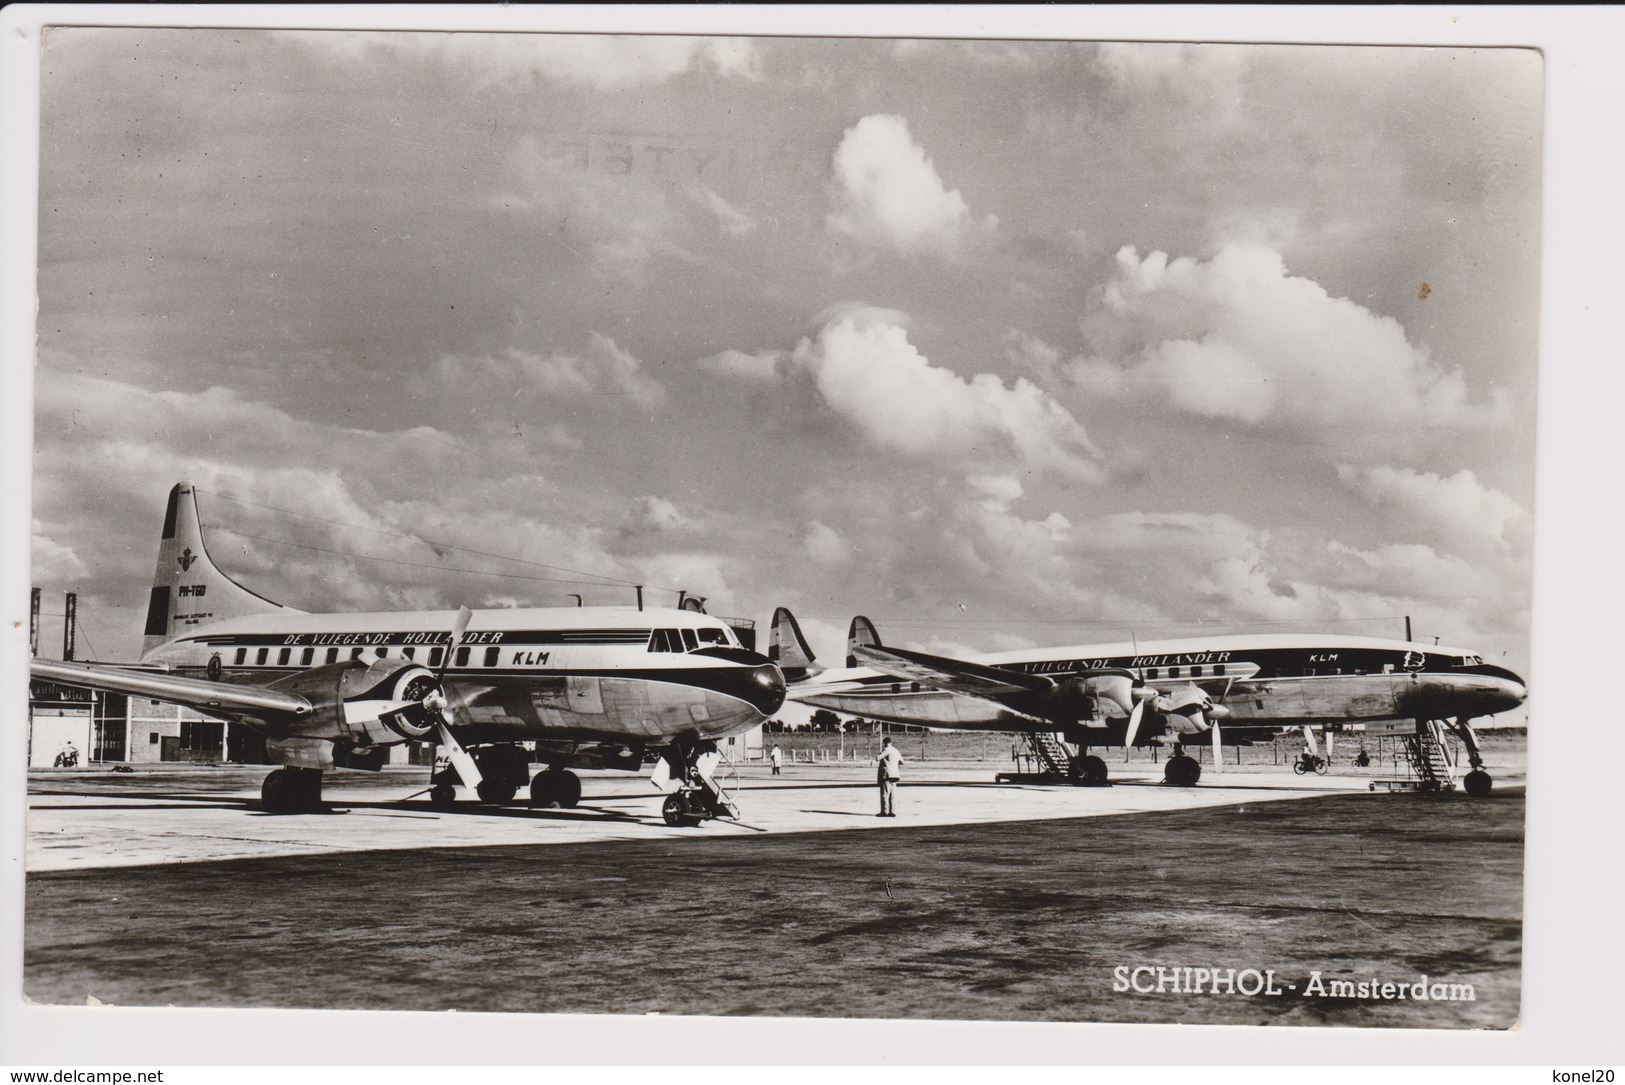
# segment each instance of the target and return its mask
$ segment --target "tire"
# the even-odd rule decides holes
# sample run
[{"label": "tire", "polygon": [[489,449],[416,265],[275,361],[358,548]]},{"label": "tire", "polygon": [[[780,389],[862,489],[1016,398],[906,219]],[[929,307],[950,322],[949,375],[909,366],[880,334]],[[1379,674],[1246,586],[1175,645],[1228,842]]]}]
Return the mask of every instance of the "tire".
[{"label": "tire", "polygon": [[1329,772],[1330,764],[1329,760],[1325,759],[1317,760],[1315,767],[1315,771],[1317,775],[1325,775]]},{"label": "tire", "polygon": [[1167,760],[1165,767],[1165,783],[1173,786],[1186,787],[1195,786],[1201,777],[1201,766],[1195,759],[1185,755],[1180,755]]},{"label": "tire", "polygon": [[260,806],[265,813],[278,814],[287,812],[289,808],[289,780],[285,769],[277,769],[267,775],[262,784]]},{"label": "tire", "polygon": [[1480,769],[1476,769],[1464,776],[1463,785],[1466,793],[1473,797],[1486,797],[1492,789],[1492,776]]},{"label": "tire", "polygon": [[702,822],[703,816],[690,812],[688,803],[682,792],[669,796],[662,805],[662,816],[666,824],[675,827],[696,827]]},{"label": "tire", "polygon": [[1091,755],[1082,758],[1078,781],[1084,787],[1103,787],[1109,785],[1109,775],[1107,766],[1103,759],[1097,756]]},{"label": "tire", "polygon": [[429,793],[429,802],[432,808],[442,811],[450,810],[454,806],[456,794],[455,789],[451,784],[441,783],[434,786]]},{"label": "tire", "polygon": [[574,808],[579,804],[582,793],[582,785],[579,777],[574,773],[563,770],[556,770],[557,780],[555,786],[555,793],[560,806],[567,809]]},{"label": "tire", "polygon": [[483,781],[475,788],[480,801],[494,805],[503,805],[511,802],[517,793],[517,789],[514,785],[489,781]]},{"label": "tire", "polygon": [[1303,762],[1301,760],[1293,762],[1293,770],[1296,775],[1304,775],[1306,771],[1306,768]]}]

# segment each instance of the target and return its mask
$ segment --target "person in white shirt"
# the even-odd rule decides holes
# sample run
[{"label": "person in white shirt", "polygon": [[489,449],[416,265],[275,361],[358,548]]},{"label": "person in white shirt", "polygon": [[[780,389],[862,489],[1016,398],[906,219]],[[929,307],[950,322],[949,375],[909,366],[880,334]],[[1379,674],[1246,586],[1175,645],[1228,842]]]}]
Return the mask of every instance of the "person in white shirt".
[{"label": "person in white shirt", "polygon": [[895,797],[903,758],[889,737],[883,739],[882,748],[876,759],[877,765],[877,782],[880,794],[880,808],[879,817],[895,817]]},{"label": "person in white shirt", "polygon": [[779,747],[775,745],[771,750],[769,755],[772,769],[772,775],[781,775],[781,752]]}]

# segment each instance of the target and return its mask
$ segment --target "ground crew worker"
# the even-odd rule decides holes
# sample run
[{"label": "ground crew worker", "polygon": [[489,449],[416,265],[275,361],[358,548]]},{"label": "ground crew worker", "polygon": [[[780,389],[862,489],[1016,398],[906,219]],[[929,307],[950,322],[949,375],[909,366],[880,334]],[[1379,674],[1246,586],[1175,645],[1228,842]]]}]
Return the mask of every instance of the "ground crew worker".
[{"label": "ground crew worker", "polygon": [[877,783],[880,795],[880,811],[876,816],[883,817],[895,817],[895,797],[903,758],[889,737],[883,739],[881,750],[876,759],[877,765]]},{"label": "ground crew worker", "polygon": [[772,768],[772,775],[781,775],[781,750],[776,744],[771,750],[769,756]]}]

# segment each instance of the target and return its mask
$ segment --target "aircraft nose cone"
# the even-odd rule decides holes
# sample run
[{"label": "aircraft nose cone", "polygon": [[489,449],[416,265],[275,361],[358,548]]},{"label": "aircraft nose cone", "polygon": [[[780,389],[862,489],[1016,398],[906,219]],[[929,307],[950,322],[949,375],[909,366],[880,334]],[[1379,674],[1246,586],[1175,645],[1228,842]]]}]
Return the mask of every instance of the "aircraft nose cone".
[{"label": "aircraft nose cone", "polygon": [[1506,681],[1506,693],[1511,701],[1510,707],[1515,707],[1522,704],[1527,699],[1528,691],[1526,684],[1520,679],[1512,678]]},{"label": "aircraft nose cone", "polygon": [[782,706],[786,698],[787,686],[783,673],[777,665],[769,663],[753,668],[751,682],[760,690],[751,700],[755,707],[765,716],[771,716]]}]

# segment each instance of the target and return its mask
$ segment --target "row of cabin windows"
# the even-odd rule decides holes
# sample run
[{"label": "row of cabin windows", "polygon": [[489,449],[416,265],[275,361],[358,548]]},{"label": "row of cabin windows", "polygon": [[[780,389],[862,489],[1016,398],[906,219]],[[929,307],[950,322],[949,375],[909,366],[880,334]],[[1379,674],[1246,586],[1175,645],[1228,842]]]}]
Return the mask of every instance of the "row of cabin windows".
[{"label": "row of cabin windows", "polygon": [[[1189,668],[1189,678],[1200,678],[1205,676],[1205,668],[1201,664]],[[1226,673],[1226,665],[1220,664],[1212,666],[1211,673],[1212,677],[1224,677]],[[1160,668],[1148,668],[1145,674],[1145,681],[1156,680],[1160,675]],[[1184,676],[1182,672],[1184,668],[1175,666],[1168,669],[1168,677],[1176,679]]]},{"label": "row of cabin windows", "polygon": [[673,653],[691,652],[702,646],[728,646],[728,640],[725,630],[716,628],[686,629],[656,629],[652,631],[647,650],[652,653],[662,652]]},{"label": "row of cabin windows", "polygon": [[[429,668],[439,668],[446,649],[439,646],[430,648],[423,662]],[[288,666],[295,662],[292,647],[277,648],[274,666]],[[306,667],[316,663],[316,648],[306,647],[299,650],[297,666]],[[500,651],[499,646],[487,646],[483,655],[483,667],[495,667],[498,663]],[[456,650],[452,666],[463,667],[469,664],[471,650],[470,646],[461,646]],[[255,652],[253,666],[265,666],[271,661],[270,649],[262,647]],[[332,664],[338,662],[341,650],[338,646],[325,649],[323,663]],[[416,660],[415,646],[406,646],[399,649],[399,659]],[[241,666],[247,661],[248,649],[240,647],[235,652],[234,665]],[[360,660],[368,648],[357,646],[349,650],[348,659]],[[387,658],[391,652],[388,646],[374,648],[374,658]]]},{"label": "row of cabin windows", "polygon": [[[728,646],[726,631],[716,628],[697,629],[653,629],[647,648],[649,652],[686,653],[705,646]],[[274,664],[270,648],[263,647],[255,650],[252,666],[297,666],[306,667],[318,663],[315,647],[300,648],[296,658],[292,646],[275,649]],[[444,652],[442,646],[431,647],[423,663],[430,668],[439,668]],[[496,646],[488,646],[484,651],[483,666],[493,667],[498,664],[500,649]],[[456,651],[452,665],[458,667],[468,666],[471,649],[462,645]],[[321,662],[331,664],[338,662],[342,648],[327,647]],[[238,647],[235,653],[233,666],[242,666],[248,663],[248,647]],[[398,649],[400,659],[415,660],[415,646],[406,646]],[[362,645],[350,648],[348,659],[359,660],[368,649]],[[375,658],[387,658],[391,652],[388,646],[374,648]]]}]

